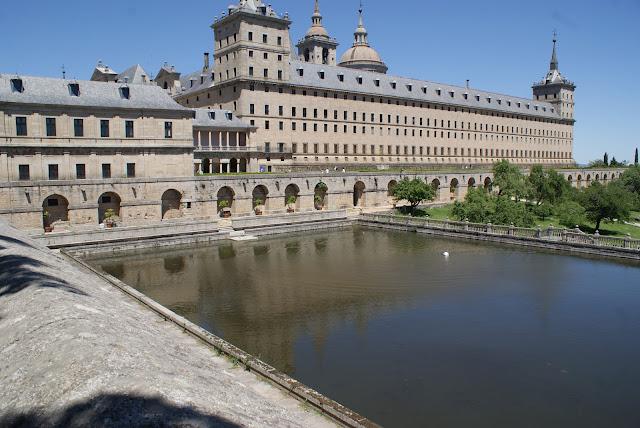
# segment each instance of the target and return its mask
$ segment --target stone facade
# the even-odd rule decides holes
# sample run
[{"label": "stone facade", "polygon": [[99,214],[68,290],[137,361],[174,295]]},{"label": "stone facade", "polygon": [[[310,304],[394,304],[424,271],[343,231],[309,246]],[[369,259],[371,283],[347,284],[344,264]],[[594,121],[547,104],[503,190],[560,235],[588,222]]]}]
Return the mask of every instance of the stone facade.
[{"label": "stone facade", "polygon": [[165,177],[188,176],[193,175],[192,156],[192,128],[193,112],[177,104],[156,85],[126,85],[122,84],[2,75],[0,79],[0,181],[82,180],[104,178]]},{"label": "stone facade", "polygon": [[257,128],[253,141],[258,145],[279,146],[292,157],[263,158],[257,161],[261,169],[278,171],[303,170],[337,166],[400,165],[489,165],[503,158],[520,165],[540,164],[564,166],[573,164],[573,110],[575,85],[559,75],[555,46],[548,77],[534,86],[534,98],[527,99],[461,87],[386,75],[386,67],[375,50],[369,46],[361,15],[350,59],[335,66],[333,46],[338,44],[323,27],[317,3],[312,26],[298,45],[298,55],[293,49],[289,32],[291,22],[288,15],[281,16],[260,1],[248,0],[230,8],[213,23],[215,47],[214,64],[165,85],[171,88],[180,87],[181,91],[172,91],[177,102],[188,107],[227,109]]}]

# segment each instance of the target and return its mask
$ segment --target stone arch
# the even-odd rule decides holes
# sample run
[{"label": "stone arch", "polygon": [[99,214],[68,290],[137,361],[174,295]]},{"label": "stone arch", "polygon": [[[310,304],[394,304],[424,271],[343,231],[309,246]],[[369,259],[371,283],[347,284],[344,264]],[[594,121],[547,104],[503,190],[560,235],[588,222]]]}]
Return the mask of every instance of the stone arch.
[{"label": "stone arch", "polygon": [[182,197],[181,193],[174,189],[169,189],[163,193],[161,200],[162,210],[162,220],[178,218],[182,217],[181,202]]},{"label": "stone arch", "polygon": [[567,178],[567,182],[568,180],[569,184],[572,184],[573,183],[573,179],[572,175],[568,175]]},{"label": "stone arch", "polygon": [[317,210],[322,210],[326,208],[328,204],[328,186],[323,182],[319,182],[314,189],[314,208]]},{"label": "stone arch", "polygon": [[437,201],[441,199],[441,193],[440,189],[441,183],[438,178],[431,180],[431,185],[434,190],[436,194],[435,200]]},{"label": "stone arch", "polygon": [[486,177],[483,183],[484,189],[490,192],[492,191],[493,187],[493,183],[490,177]]},{"label": "stone arch", "polygon": [[475,178],[471,177],[471,179],[470,177],[467,184],[468,186],[468,188],[475,188],[476,182]]},{"label": "stone arch", "polygon": [[366,186],[361,180],[355,183],[353,190],[353,207],[365,207],[365,194]]},{"label": "stone arch", "polygon": [[105,219],[105,215],[108,210],[113,210],[115,216],[120,216],[120,212],[121,200],[120,196],[116,193],[112,192],[106,192],[101,195],[98,199],[98,224],[102,224]]},{"label": "stone arch", "polygon": [[454,178],[450,181],[450,200],[456,200],[458,195],[459,188],[459,184],[458,179]]},{"label": "stone arch", "polygon": [[65,222],[69,221],[68,212],[69,201],[64,197],[57,194],[53,194],[44,199],[42,206],[43,226],[46,228],[59,221]]},{"label": "stone arch", "polygon": [[611,176],[611,180],[614,180],[616,178],[615,173],[612,173]]},{"label": "stone arch", "polygon": [[577,188],[581,188],[582,186],[582,175],[578,175],[577,178],[577,185],[576,183]]},{"label": "stone arch", "polygon": [[605,181],[605,183],[608,179],[608,174],[604,174],[603,177],[603,181]]},{"label": "stone arch", "polygon": [[398,184],[396,180],[390,180],[387,186],[387,199],[389,204],[393,204],[397,202],[394,196],[394,190],[397,185]]},{"label": "stone arch", "polygon": [[595,176],[595,181],[598,182],[600,181],[600,176],[601,175],[597,174]]},{"label": "stone arch", "polygon": [[258,206],[263,206],[264,210],[268,210],[268,197],[269,191],[267,187],[263,185],[258,185],[253,189],[252,194],[252,207],[254,208]]},{"label": "stone arch", "polygon": [[[224,186],[218,190],[217,195],[217,212],[221,213],[224,208],[228,208],[233,213],[233,206],[235,198],[235,193],[233,189],[227,186]],[[226,202],[221,204],[221,201],[225,201]]]},{"label": "stone arch", "polygon": [[247,159],[243,157],[243,158],[240,159],[239,168],[239,172],[244,173],[248,172],[247,171]]},{"label": "stone arch", "polygon": [[591,182],[592,178],[590,174],[588,174],[586,178],[587,187],[588,186],[592,183]]},{"label": "stone arch", "polygon": [[[300,199],[299,195],[300,191],[299,186],[291,182],[285,189],[285,193],[284,202],[287,209],[291,208],[295,210],[299,210],[300,204]],[[290,198],[295,198],[295,202],[293,204],[289,204]]]}]

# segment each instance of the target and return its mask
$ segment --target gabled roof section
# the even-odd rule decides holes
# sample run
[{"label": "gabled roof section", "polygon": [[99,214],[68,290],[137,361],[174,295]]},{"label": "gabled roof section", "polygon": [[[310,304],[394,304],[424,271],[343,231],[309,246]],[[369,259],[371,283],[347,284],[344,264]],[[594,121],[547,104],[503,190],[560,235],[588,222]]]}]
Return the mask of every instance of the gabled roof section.
[{"label": "gabled roof section", "polygon": [[165,76],[171,76],[176,78],[180,78],[179,77],[181,73],[176,70],[175,66],[171,66],[166,63],[160,68],[160,69],[156,76],[155,80],[157,80]]},{"label": "gabled roof section", "polygon": [[121,73],[117,76],[117,81],[121,83],[126,83],[139,85],[148,84],[153,84],[149,75],[143,68],[141,65],[137,64],[132,66]]},{"label": "gabled roof section", "polygon": [[[180,112],[190,114],[191,110],[179,105],[161,88],[155,85],[139,85],[110,82],[78,81],[70,81],[62,79],[2,74],[0,78],[0,103],[25,104],[43,106],[52,106],[94,108],[149,110],[160,110]],[[20,79],[24,90],[20,92],[13,90],[11,79]],[[71,83],[79,85],[79,96],[73,96],[69,86]],[[125,87],[129,91],[122,91]]]}]

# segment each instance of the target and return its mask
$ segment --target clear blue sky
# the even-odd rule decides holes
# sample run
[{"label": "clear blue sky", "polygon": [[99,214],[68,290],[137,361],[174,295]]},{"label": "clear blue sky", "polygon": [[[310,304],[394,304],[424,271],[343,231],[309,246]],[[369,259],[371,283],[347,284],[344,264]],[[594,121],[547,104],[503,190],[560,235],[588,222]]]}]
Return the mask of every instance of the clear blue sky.
[{"label": "clear blue sky", "polygon": [[[558,30],[560,71],[577,84],[576,103],[575,158],[581,163],[601,156],[605,150],[620,160],[632,160],[634,148],[640,144],[637,132],[640,67],[640,0],[563,0],[544,2],[501,0],[397,1],[365,0],[365,23],[372,43],[389,66],[391,74],[462,85],[470,78],[472,87],[529,98],[533,81],[542,78],[548,68],[552,30]],[[165,60],[185,74],[202,66],[202,52],[213,50],[213,37],[210,25],[232,0],[157,0],[150,2],[115,0],[106,3],[86,0],[68,0],[62,3],[49,0],[24,0],[0,11],[0,31],[4,48],[0,58],[0,72],[60,77],[63,63],[69,77],[88,79],[97,60],[101,59],[117,71],[139,62],[153,77]],[[350,46],[357,21],[358,0],[320,0],[326,29],[340,41],[339,54]],[[288,10],[293,21],[292,38],[297,41],[309,26],[314,0],[268,0],[280,14]]]}]

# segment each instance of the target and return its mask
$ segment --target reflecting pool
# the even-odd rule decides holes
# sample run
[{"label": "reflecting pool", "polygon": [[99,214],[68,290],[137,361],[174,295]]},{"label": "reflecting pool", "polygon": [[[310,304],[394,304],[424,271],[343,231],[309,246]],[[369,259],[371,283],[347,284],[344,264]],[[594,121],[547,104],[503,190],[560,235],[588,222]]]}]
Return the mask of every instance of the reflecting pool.
[{"label": "reflecting pool", "polygon": [[179,314],[343,404],[387,427],[640,427],[640,265],[471,242],[447,240],[409,233],[354,228],[324,233],[297,235],[199,248],[138,253],[119,258],[90,261]]}]

